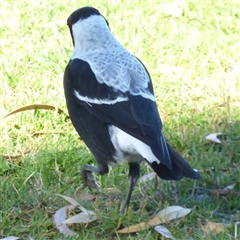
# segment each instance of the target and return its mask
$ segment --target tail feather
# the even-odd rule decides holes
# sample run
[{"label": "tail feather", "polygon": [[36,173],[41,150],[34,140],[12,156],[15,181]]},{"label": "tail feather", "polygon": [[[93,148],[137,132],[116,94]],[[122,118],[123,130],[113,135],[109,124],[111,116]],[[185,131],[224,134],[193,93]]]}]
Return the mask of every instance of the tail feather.
[{"label": "tail feather", "polygon": [[193,170],[189,164],[175,151],[171,148],[171,146],[167,143],[168,150],[171,158],[172,164],[172,169],[170,169],[162,163],[158,164],[157,162],[150,163],[150,165],[160,178],[167,180],[179,180],[185,177],[193,179],[200,179],[201,175],[197,172]]}]

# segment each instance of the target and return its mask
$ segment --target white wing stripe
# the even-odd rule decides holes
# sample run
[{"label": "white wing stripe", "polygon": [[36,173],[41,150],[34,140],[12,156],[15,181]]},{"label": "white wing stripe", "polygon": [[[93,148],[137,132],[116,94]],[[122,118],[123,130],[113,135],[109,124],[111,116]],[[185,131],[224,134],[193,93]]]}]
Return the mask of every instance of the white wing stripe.
[{"label": "white wing stripe", "polygon": [[98,105],[105,104],[112,105],[118,102],[128,101],[128,98],[126,97],[119,97],[113,100],[108,99],[104,99],[90,98],[89,97],[80,95],[74,88],[74,95],[80,100],[86,102],[90,107],[92,103],[93,104],[100,104]]}]

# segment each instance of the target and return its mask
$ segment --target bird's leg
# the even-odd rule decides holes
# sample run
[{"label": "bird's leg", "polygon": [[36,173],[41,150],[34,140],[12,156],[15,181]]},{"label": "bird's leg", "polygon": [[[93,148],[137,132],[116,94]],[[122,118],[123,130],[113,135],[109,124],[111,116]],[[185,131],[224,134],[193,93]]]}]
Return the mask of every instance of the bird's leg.
[{"label": "bird's leg", "polygon": [[133,190],[136,183],[139,178],[140,174],[140,164],[137,162],[130,162],[129,165],[129,184],[130,182],[129,188],[124,205],[122,209],[121,210],[122,214],[125,211],[129,204],[132,193]]},{"label": "bird's leg", "polygon": [[89,187],[90,189],[93,188],[97,188],[95,189],[99,190],[99,185],[96,183],[94,178],[92,172],[99,173],[97,174],[103,175],[107,173],[108,173],[108,165],[106,164],[100,164],[96,167],[97,166],[88,165],[90,164],[86,164],[82,167],[81,171],[83,183],[83,185]]}]

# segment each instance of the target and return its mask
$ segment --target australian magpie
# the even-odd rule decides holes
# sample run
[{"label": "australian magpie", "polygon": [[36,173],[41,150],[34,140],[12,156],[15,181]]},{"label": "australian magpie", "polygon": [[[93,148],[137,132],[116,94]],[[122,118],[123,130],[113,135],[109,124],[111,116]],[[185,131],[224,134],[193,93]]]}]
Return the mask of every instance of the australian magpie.
[{"label": "australian magpie", "polygon": [[98,10],[92,7],[83,7],[73,12],[67,21],[74,47],[73,53],[64,73],[64,88],[67,107],[72,122],[77,132],[93,154],[99,166],[94,166],[87,164],[82,167],[82,177],[84,185],[91,187],[97,187],[91,172],[95,172],[102,175],[108,173],[108,164],[112,162],[120,164],[127,160],[129,167],[129,179],[130,185],[122,212],[128,206],[133,189],[140,175],[140,161],[146,161],[160,178],[167,180],[179,180],[185,177],[193,179],[201,178],[200,174],[193,170],[190,166],[177,152],[172,149],[165,139],[162,130],[162,124],[157,107],[150,75],[142,62],[123,47],[112,34],[109,28],[107,20],[102,16]]}]

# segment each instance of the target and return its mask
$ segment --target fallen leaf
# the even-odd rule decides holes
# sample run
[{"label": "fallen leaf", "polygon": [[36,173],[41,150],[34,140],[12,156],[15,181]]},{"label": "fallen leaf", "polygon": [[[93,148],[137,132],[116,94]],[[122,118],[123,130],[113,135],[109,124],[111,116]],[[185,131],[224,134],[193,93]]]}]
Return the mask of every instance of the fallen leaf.
[{"label": "fallen leaf", "polygon": [[150,172],[150,173],[143,175],[139,180],[140,183],[149,181],[154,179],[156,175],[156,173],[154,172]]},{"label": "fallen leaf", "polygon": [[143,222],[138,224],[127,227],[118,231],[118,233],[131,233],[136,232],[150,228],[152,226],[156,226],[160,224],[165,223],[177,218],[180,218],[190,213],[191,211],[191,209],[180,207],[182,206],[170,206],[158,212],[151,220],[147,222]]},{"label": "fallen leaf", "polygon": [[61,208],[55,212],[54,217],[54,221],[57,228],[61,233],[67,236],[71,236],[76,235],[76,233],[69,229],[67,225],[62,223],[66,220],[68,214],[66,214],[77,207],[77,205],[70,205]]},{"label": "fallen leaf", "polygon": [[216,223],[208,221],[207,220],[206,225],[205,223],[202,227],[202,231],[206,233],[210,233],[215,234],[222,232],[224,232],[225,229],[223,224],[221,223]]},{"label": "fallen leaf", "polygon": [[79,209],[83,211],[85,214],[92,215],[92,216],[96,214],[92,211],[88,210],[82,206],[74,199],[68,196],[63,195],[59,194],[56,194],[56,195],[61,197],[65,199],[65,200],[69,202],[73,205],[77,205]]},{"label": "fallen leaf", "polygon": [[234,196],[238,196],[240,193],[238,192],[226,189],[210,189],[209,192],[210,195],[215,196],[229,196],[227,195]]},{"label": "fallen leaf", "polygon": [[234,236],[236,239],[238,234],[237,227],[240,223],[240,220],[239,222],[235,222],[234,225]]},{"label": "fallen leaf", "polygon": [[14,236],[10,236],[5,238],[0,239],[1,240],[16,240],[20,238]]},{"label": "fallen leaf", "polygon": [[67,201],[73,205],[80,205],[76,200],[68,196],[67,196],[60,194],[56,194],[56,195],[61,197],[65,199]]},{"label": "fallen leaf", "polygon": [[166,238],[175,240],[175,239],[172,235],[170,231],[165,227],[160,225],[159,225],[154,228],[154,229],[164,237],[166,237]]},{"label": "fallen leaf", "polygon": [[233,185],[230,185],[224,188],[223,190],[233,190],[236,184],[231,184]]},{"label": "fallen leaf", "polygon": [[119,229],[122,225],[122,219],[121,217],[118,221],[117,228],[115,229]]},{"label": "fallen leaf", "polygon": [[208,135],[205,137],[206,139],[211,141],[217,143],[221,144],[222,143],[217,137],[223,134],[220,132],[216,133],[212,133]]},{"label": "fallen leaf", "polygon": [[149,222],[150,225],[155,226],[159,224],[168,222],[174,219],[180,218],[190,213],[191,211],[191,209],[180,207],[182,206],[170,206],[158,212],[153,219],[152,218]]},{"label": "fallen leaf", "polygon": [[105,204],[106,207],[116,206],[118,203],[116,200],[109,200],[111,201],[107,201]]},{"label": "fallen leaf", "polygon": [[34,137],[37,137],[43,135],[52,134],[50,135],[56,134],[60,134],[64,135],[69,134],[69,132],[67,133],[64,131],[60,131],[56,132],[37,132],[31,135]]},{"label": "fallen leaf", "polygon": [[77,193],[75,194],[78,199],[82,202],[89,201],[91,201],[95,199],[95,196],[91,194],[87,193]]},{"label": "fallen leaf", "polygon": [[128,227],[117,231],[119,232],[117,233],[132,233],[147,229],[151,227],[151,225],[150,225],[146,222],[141,222],[141,223],[134,225]]},{"label": "fallen leaf", "polygon": [[66,224],[77,223],[89,223],[94,221],[98,219],[97,218],[96,215],[91,215],[84,213],[86,212],[82,212],[69,218],[62,222],[62,223]]},{"label": "fallen leaf", "polygon": [[20,157],[24,157],[24,155],[31,152],[31,150],[29,150],[22,153],[23,154],[9,156],[7,155],[0,155],[1,156],[6,159],[16,159]]},{"label": "fallen leaf", "polygon": [[60,114],[62,114],[62,113],[66,115],[66,118],[70,118],[69,117],[68,115],[64,113],[64,111],[57,107],[45,104],[31,104],[33,105],[28,105],[17,109],[11,112],[5,116],[3,117],[5,118],[16,113],[22,112],[23,111],[39,109],[51,110],[55,110],[56,111]]}]

